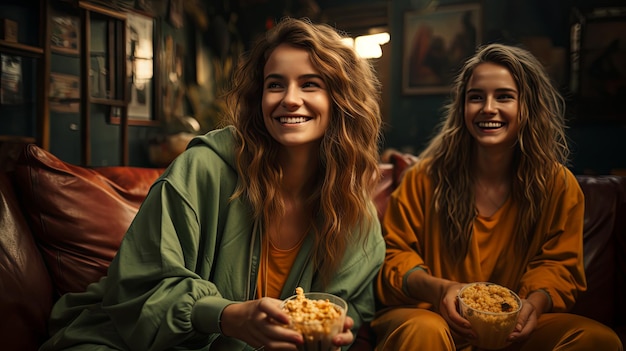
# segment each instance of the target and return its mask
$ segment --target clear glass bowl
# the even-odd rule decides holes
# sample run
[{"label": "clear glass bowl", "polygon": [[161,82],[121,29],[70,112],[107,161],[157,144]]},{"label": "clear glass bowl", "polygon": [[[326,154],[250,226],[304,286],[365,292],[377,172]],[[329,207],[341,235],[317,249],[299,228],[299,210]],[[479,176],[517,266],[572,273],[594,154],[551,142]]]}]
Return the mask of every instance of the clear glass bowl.
[{"label": "clear glass bowl", "polygon": [[[493,283],[485,282],[476,282],[464,286],[459,292],[458,296],[461,315],[468,320],[477,336],[475,340],[470,340],[470,343],[480,348],[488,350],[496,350],[506,347],[509,343],[506,339],[513,330],[517,322],[518,315],[522,305],[521,300],[516,293],[505,287]],[[474,299],[486,304],[499,303],[503,312],[490,312],[488,308],[482,309],[470,307],[469,302],[472,297],[468,296],[470,292],[476,292],[482,295],[474,298]],[[480,286],[478,291],[475,290],[477,285],[484,285],[484,289]],[[493,291],[502,293],[494,296]],[[506,303],[512,301],[517,303],[517,309],[514,303]]]},{"label": "clear glass bowl", "polygon": [[291,301],[295,300],[299,297],[295,294],[282,302],[281,308],[287,311],[291,318],[288,327],[302,333],[305,344],[299,346],[298,350],[315,351],[332,351],[338,348],[332,344],[332,338],[336,335],[342,332],[348,307],[347,303],[341,298],[331,294],[319,292],[310,292],[304,294],[305,300],[328,301],[332,307],[339,313],[331,319],[322,318],[322,313],[317,316],[321,318],[312,319],[308,318],[302,318],[303,316],[298,314],[298,311],[289,311],[286,306]]}]

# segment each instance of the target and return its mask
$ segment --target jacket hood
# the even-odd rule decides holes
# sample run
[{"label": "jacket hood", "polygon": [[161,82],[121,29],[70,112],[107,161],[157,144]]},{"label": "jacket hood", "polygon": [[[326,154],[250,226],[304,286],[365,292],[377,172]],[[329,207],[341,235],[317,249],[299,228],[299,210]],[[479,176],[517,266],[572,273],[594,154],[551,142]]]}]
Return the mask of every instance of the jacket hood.
[{"label": "jacket hood", "polygon": [[187,150],[193,147],[204,146],[208,147],[212,150],[224,160],[228,165],[234,169],[236,169],[235,157],[235,153],[234,149],[236,144],[235,139],[236,132],[234,126],[228,126],[223,128],[210,131],[206,134],[197,136],[192,139],[187,146]]}]

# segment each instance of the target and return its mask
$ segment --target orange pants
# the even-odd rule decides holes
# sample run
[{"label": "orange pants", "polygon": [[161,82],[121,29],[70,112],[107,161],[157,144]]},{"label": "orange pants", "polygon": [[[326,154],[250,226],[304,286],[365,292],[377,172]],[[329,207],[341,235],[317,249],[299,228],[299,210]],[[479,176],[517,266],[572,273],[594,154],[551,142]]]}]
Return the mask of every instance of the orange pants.
[{"label": "orange pants", "polygon": [[[470,346],[456,345],[447,323],[440,315],[429,310],[417,308],[394,308],[381,313],[372,321],[371,325],[377,337],[377,344],[376,351],[408,351],[473,350]],[[563,351],[568,350],[593,351],[622,351],[623,347],[617,335],[608,327],[591,319],[573,314],[559,313],[548,313],[541,316],[535,329],[528,340],[512,344],[503,350],[512,351],[530,351],[553,350]]]}]

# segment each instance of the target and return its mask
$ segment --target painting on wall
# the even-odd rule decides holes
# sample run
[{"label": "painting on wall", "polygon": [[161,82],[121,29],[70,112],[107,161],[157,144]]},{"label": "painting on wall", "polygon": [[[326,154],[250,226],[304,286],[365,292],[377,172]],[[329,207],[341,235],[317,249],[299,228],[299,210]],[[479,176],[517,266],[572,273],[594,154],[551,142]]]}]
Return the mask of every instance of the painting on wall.
[{"label": "painting on wall", "polygon": [[585,12],[575,9],[570,34],[570,89],[578,98],[580,102],[579,111],[580,119],[590,118],[596,121],[601,120],[626,120],[626,113],[621,103],[626,97],[626,7],[612,7],[608,8],[598,8]]},{"label": "painting on wall", "polygon": [[404,94],[444,94],[449,92],[453,78],[463,61],[474,53],[476,47],[481,41],[482,14],[480,5],[472,3],[462,5],[442,6],[422,11],[407,12],[404,17],[403,58],[402,84]]}]

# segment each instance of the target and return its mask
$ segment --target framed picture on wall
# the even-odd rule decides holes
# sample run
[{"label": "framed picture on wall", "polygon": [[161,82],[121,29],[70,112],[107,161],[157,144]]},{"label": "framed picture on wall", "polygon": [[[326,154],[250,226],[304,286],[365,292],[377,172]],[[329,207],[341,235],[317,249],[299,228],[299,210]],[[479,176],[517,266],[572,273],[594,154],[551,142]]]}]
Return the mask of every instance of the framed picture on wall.
[{"label": "framed picture on wall", "polygon": [[460,67],[463,61],[474,53],[476,47],[481,41],[482,14],[480,4],[471,3],[462,5],[440,6],[430,10],[407,12],[404,17],[402,85],[404,94],[445,94],[449,92],[453,77]]},{"label": "framed picture on wall", "polygon": [[128,91],[129,95],[128,115],[129,123],[133,121],[149,121],[153,119],[152,107],[153,103],[154,79],[153,80],[154,66],[153,62],[154,54],[153,44],[154,38],[154,21],[152,17],[145,16],[133,13],[128,13],[127,18],[127,73],[129,85]]},{"label": "framed picture on wall", "polygon": [[50,49],[54,52],[64,54],[75,55],[79,55],[79,17],[65,16],[54,14],[51,18]]},{"label": "framed picture on wall", "polygon": [[606,8],[597,8],[586,10],[574,9],[573,22],[570,29],[570,90],[578,98],[578,120],[615,120],[626,121],[626,113],[622,102],[626,97],[626,7],[610,7]]},{"label": "framed picture on wall", "polygon": [[80,81],[78,76],[52,72],[50,76],[49,102],[51,111],[66,113],[78,113],[80,104]]},{"label": "framed picture on wall", "polygon": [[22,71],[22,57],[2,54],[0,54],[0,59],[1,63],[0,70],[0,104],[6,105],[15,104],[21,104],[23,101],[22,84],[23,86]]}]

